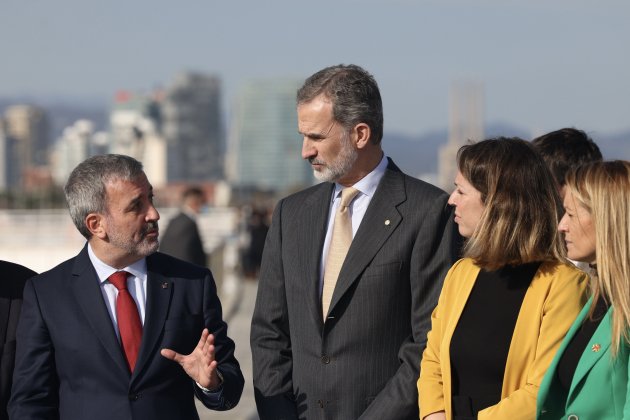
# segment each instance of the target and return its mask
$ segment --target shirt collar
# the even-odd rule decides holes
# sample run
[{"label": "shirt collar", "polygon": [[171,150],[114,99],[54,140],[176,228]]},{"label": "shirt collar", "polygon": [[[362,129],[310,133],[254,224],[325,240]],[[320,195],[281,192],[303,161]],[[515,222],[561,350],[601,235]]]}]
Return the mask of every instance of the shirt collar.
[{"label": "shirt collar", "polygon": [[[368,174],[352,186],[354,188],[360,191],[360,193],[370,197],[374,195],[380,181],[384,175],[388,165],[388,160],[384,153],[382,158],[378,165]],[[341,184],[335,183],[335,189],[332,197],[332,201],[339,196],[341,192],[345,187]]]},{"label": "shirt collar", "polygon": [[183,207],[182,205],[181,211],[191,219],[196,221],[197,219],[197,214],[194,210],[189,207],[185,205]]},{"label": "shirt collar", "polygon": [[108,265],[98,258],[93,251],[91,246],[88,242],[88,254],[92,264],[96,271],[100,283],[106,282],[110,275],[117,271],[127,271],[138,279],[145,280],[147,277],[147,269],[146,258],[142,258],[126,267],[121,270],[118,270]]}]

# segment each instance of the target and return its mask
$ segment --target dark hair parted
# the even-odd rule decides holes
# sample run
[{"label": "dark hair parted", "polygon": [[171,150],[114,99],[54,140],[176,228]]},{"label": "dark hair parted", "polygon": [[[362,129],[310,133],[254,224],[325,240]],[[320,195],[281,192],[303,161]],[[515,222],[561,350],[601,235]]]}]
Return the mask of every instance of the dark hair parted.
[{"label": "dark hair parted", "polygon": [[72,171],[64,188],[66,199],[71,217],[76,227],[87,240],[92,236],[85,223],[86,217],[91,213],[107,214],[106,184],[114,180],[134,180],[144,173],[140,162],[130,156],[112,154],[90,157],[82,162]]},{"label": "dark hair parted", "polygon": [[534,147],[541,155],[551,171],[556,181],[560,187],[565,185],[567,172],[572,168],[591,162],[602,161],[603,158],[599,148],[596,144],[584,131],[573,128],[563,128],[538,137],[532,140]]},{"label": "dark hair parted", "polygon": [[182,194],[182,200],[184,201],[187,199],[192,197],[204,200],[205,196],[204,192],[200,187],[196,186],[190,186],[185,189]]},{"label": "dark hair parted", "polygon": [[371,129],[371,143],[376,144],[381,142],[383,134],[383,113],[381,96],[377,83],[372,75],[362,68],[356,65],[344,65],[340,64],[322,69],[308,78],[297,92],[297,105],[309,102],[321,95],[331,101],[332,105],[333,118],[347,130],[360,123],[366,123]]},{"label": "dark hair parted", "polygon": [[484,208],[479,224],[465,245],[464,254],[474,260],[477,265],[488,270],[495,270],[506,265],[516,265],[538,261],[565,261],[565,253],[563,244],[557,231],[557,227],[562,211],[562,204],[552,176],[544,161],[528,142],[518,138],[508,138],[500,137],[465,145],[459,149],[457,157],[459,171],[468,182],[481,193],[481,198]]}]

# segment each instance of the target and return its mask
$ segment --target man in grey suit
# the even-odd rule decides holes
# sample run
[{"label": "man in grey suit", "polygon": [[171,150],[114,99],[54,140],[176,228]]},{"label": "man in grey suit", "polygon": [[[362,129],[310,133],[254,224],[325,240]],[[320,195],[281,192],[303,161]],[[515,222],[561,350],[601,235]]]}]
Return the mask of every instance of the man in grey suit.
[{"label": "man in grey suit", "polygon": [[[402,173],[381,149],[383,119],[381,98],[375,79],[361,67],[338,65],[321,70],[307,79],[297,94],[298,127],[303,139],[302,157],[310,162],[317,178],[324,182],[281,200],[276,207],[265,246],[251,334],[256,402],[261,419],[418,419],[417,383],[421,355],[424,348],[432,310],[436,304],[444,276],[459,252],[460,239],[455,229],[446,192]],[[327,276],[332,237],[340,203],[340,193],[347,186],[359,191],[347,207],[351,221],[352,239],[338,276]],[[327,299],[327,289],[332,290],[332,296]]]}]

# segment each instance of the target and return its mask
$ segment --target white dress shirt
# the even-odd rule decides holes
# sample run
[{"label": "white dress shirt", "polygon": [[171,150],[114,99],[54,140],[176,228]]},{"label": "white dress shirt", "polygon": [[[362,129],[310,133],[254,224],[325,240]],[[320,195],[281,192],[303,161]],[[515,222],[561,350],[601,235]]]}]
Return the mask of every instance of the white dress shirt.
[{"label": "white dress shirt", "polygon": [[[388,158],[384,155],[375,169],[352,186],[352,187],[360,191],[349,205],[349,211],[351,218],[353,239],[357,231],[363,218],[380,181],[384,175],[388,164]],[[341,192],[345,187],[335,182],[335,187],[331,199],[327,230],[321,257],[319,285],[320,295],[321,296],[323,285],[324,270],[331,240],[335,216],[336,212],[341,200]]]},{"label": "white dress shirt", "polygon": [[120,339],[117,323],[116,308],[116,300],[118,293],[117,288],[107,280],[110,275],[117,271],[126,271],[131,274],[127,280],[128,289],[138,308],[140,319],[143,325],[145,320],[146,299],[147,277],[147,270],[146,259],[143,258],[120,270],[114,268],[109,266],[98,258],[94,253],[90,245],[88,243],[88,255],[97,274],[102,295],[112,322],[119,338]]}]

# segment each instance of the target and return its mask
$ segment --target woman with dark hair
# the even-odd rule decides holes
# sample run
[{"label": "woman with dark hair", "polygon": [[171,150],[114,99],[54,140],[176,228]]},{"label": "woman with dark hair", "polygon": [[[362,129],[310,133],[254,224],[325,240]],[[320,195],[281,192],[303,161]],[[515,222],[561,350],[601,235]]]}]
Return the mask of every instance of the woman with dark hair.
[{"label": "woman with dark hair", "polygon": [[571,327],[543,380],[538,397],[537,419],[630,419],[629,359],[630,355],[630,163],[625,161],[595,162],[578,168],[567,175],[567,190],[564,201],[565,213],[558,226],[566,242],[569,258],[594,265],[591,281],[591,298]]},{"label": "woman with dark hair", "polygon": [[497,138],[463,146],[458,153],[458,171],[449,203],[455,207],[455,220],[461,233],[466,239],[463,258],[453,265],[446,277],[438,304],[432,315],[432,327],[423,356],[418,384],[420,419],[532,419],[535,414],[538,387],[562,339],[585,302],[586,275],[566,261],[564,248],[556,229],[561,211],[561,202],[551,174],[542,159],[526,141],[514,138]]}]

